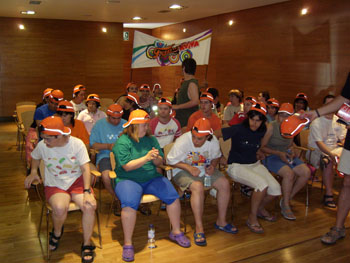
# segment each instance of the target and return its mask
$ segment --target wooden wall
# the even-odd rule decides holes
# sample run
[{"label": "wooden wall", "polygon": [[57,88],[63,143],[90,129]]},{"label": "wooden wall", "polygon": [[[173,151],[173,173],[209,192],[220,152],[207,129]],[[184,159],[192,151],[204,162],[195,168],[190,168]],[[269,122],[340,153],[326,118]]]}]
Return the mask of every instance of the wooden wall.
[{"label": "wooden wall", "polygon": [[[219,88],[221,101],[228,101],[227,94],[230,89],[235,88],[244,90],[245,94],[257,96],[259,91],[267,90],[282,102],[293,101],[297,92],[306,92],[311,99],[311,107],[315,107],[321,103],[323,96],[330,92],[338,94],[350,69],[350,0],[322,0],[304,1],[294,0],[283,3],[225,14],[154,29],[152,35],[165,39],[182,39],[196,34],[208,29],[212,29],[213,33],[207,79],[209,86]],[[152,69],[152,82],[160,82],[165,89],[165,93],[170,95],[177,86],[181,77],[181,67],[165,67]],[[206,66],[200,66],[196,75],[202,84],[206,78]],[[300,16],[300,9],[308,6],[310,13],[305,16]],[[232,18],[236,23],[230,27],[227,22]],[[186,33],[181,32],[183,28],[187,29]]]},{"label": "wooden wall", "polygon": [[[73,21],[33,19],[0,18],[0,116],[12,116],[16,101],[31,100],[40,102],[43,90],[47,88],[60,89],[64,92],[66,99],[71,99],[73,86],[80,83],[86,85],[88,93],[96,93],[103,97],[114,97],[123,92],[123,46],[122,33],[123,29],[121,23],[108,23]],[[108,31],[105,35],[101,30],[102,25],[107,27]],[[25,30],[17,29],[20,22],[25,26]]]}]

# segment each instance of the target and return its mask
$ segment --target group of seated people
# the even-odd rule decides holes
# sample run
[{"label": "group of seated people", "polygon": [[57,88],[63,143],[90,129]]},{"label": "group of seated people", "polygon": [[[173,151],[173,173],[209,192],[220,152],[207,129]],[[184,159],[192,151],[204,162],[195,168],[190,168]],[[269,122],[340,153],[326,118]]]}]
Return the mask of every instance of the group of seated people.
[{"label": "group of seated people", "polygon": [[[161,85],[155,84],[152,92],[149,85],[143,83],[139,89],[133,81],[126,86],[126,93],[109,106],[106,113],[99,110],[100,100],[98,94],[89,94],[85,102],[86,88],[82,85],[74,86],[72,101],[64,100],[64,93],[59,90],[44,91],[44,104],[36,109],[33,125],[39,133],[38,142],[31,154],[32,162],[30,174],[24,182],[27,189],[36,180],[40,180],[37,170],[41,159],[45,164],[45,196],[53,210],[53,229],[50,235],[50,250],[56,250],[64,230],[63,226],[70,201],[77,202],[83,213],[83,227],[82,262],[92,262],[94,257],[94,247],[91,241],[95,215],[96,203],[92,188],[89,161],[93,160],[101,173],[104,187],[113,197],[117,196],[121,204],[121,218],[124,236],[124,241],[122,257],[124,261],[134,261],[134,249],[132,241],[138,208],[143,194],[154,194],[165,204],[172,228],[168,238],[183,247],[189,247],[191,242],[180,229],[180,219],[181,207],[179,199],[187,189],[191,192],[190,200],[195,222],[194,243],[199,246],[207,245],[203,223],[205,187],[204,180],[209,175],[212,187],[216,189],[218,215],[214,227],[218,230],[235,235],[239,229],[226,219],[231,192],[229,179],[218,168],[219,162],[227,164],[227,174],[233,180],[251,189],[251,208],[245,224],[254,233],[265,233],[259,219],[275,222],[277,217],[267,210],[266,206],[277,197],[283,195],[280,200],[281,214],[286,220],[296,220],[290,202],[307,183],[311,173],[310,167],[298,158],[293,148],[294,139],[281,136],[281,125],[288,117],[301,110],[307,110],[308,99],[305,93],[298,93],[293,104],[280,102],[274,98],[269,98],[268,92],[262,92],[257,99],[252,96],[243,97],[242,91],[232,89],[229,93],[230,102],[223,111],[218,100],[218,91],[212,87],[199,94],[199,108],[187,118],[187,125],[183,127],[176,118],[176,112],[170,98],[162,97]],[[320,164],[324,166],[323,175],[326,188],[324,204],[329,207],[336,208],[333,197],[332,186],[334,174],[333,167],[341,153],[337,144],[344,139],[345,128],[337,124],[335,114],[328,114],[315,120],[310,126],[309,144],[314,150],[309,161],[317,168]],[[225,140],[231,139],[231,147],[227,161],[223,156],[219,142],[220,136]],[[110,151],[115,155],[117,177],[113,185],[108,172],[112,170],[110,157]],[[161,174],[159,167],[165,163],[173,167],[171,182]],[[163,148],[170,143],[174,143],[165,161]],[[324,98],[324,105],[335,98],[331,94]],[[283,178],[280,185],[271,172]],[[94,149],[97,153],[96,157],[89,155],[89,149]]]}]

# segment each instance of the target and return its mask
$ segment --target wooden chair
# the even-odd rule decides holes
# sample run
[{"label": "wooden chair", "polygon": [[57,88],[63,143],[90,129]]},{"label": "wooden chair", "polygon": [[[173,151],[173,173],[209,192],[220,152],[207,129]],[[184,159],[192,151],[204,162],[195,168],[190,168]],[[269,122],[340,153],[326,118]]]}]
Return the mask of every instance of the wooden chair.
[{"label": "wooden chair", "polygon": [[[157,214],[158,216],[159,214],[160,209],[161,205],[161,202],[159,198],[153,195],[149,194],[144,194],[142,197],[141,202],[139,203],[143,204],[155,202],[159,202],[159,208]],[[109,176],[112,182],[113,190],[115,187],[115,180],[117,177],[117,175],[114,170],[115,170],[116,163],[115,162],[115,157],[113,152],[111,152],[110,155],[110,159],[111,163],[112,171],[110,171]],[[109,220],[112,213],[113,207],[116,202],[119,204],[119,201],[116,195],[115,195],[111,204],[108,215],[106,223],[106,227],[108,227]]]},{"label": "wooden chair", "polygon": [[18,102],[16,103],[16,107],[23,105],[35,105],[37,104],[33,101],[21,101],[23,102]]},{"label": "wooden chair", "polygon": [[114,100],[110,98],[100,98],[100,106],[101,104],[100,109],[101,111],[106,112],[107,108],[111,105],[114,104]]},{"label": "wooden chair", "polygon": [[[45,198],[43,191],[40,191],[38,182],[35,184],[36,191],[42,203],[41,215],[40,218],[38,232],[38,237],[41,244],[41,240],[40,235],[42,222],[44,211],[46,211],[46,226],[47,236],[46,234],[47,242],[47,260],[48,262],[50,258],[49,237],[49,229],[50,213],[52,212],[52,208]],[[102,242],[100,225],[98,209],[96,209],[96,217],[98,229],[99,241],[100,248],[102,249]],[[44,182],[45,178],[45,166],[43,161],[41,159],[40,164],[40,168],[39,168],[42,181]],[[80,211],[80,207],[73,202],[70,202],[68,210],[68,214],[70,212],[76,211]],[[98,172],[96,173],[93,174],[98,174]]]},{"label": "wooden chair", "polygon": [[20,105],[16,107],[15,119],[17,126],[17,137],[19,148],[21,151],[21,157],[23,151],[25,142],[25,138],[29,129],[31,124],[32,124],[34,118],[34,114],[36,109],[36,105],[35,104],[33,105]]}]

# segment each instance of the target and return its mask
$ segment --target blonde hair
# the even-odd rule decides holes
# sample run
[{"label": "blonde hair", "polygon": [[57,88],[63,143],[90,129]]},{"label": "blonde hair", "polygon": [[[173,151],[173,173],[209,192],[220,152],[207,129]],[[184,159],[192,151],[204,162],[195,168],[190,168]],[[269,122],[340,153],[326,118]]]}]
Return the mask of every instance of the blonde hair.
[{"label": "blonde hair", "polygon": [[[138,143],[139,141],[138,132],[139,134],[139,124],[130,124],[129,126],[124,129],[122,134],[126,134],[127,135],[132,139]],[[145,136],[150,137],[152,135],[150,130],[148,126],[148,128]]]}]

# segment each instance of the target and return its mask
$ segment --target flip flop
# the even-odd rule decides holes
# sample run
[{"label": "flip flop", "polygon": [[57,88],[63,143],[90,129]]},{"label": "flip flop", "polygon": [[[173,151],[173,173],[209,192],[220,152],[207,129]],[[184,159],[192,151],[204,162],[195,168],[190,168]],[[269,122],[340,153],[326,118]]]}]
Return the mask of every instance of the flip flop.
[{"label": "flip flop", "polygon": [[278,219],[274,216],[272,215],[265,216],[261,214],[258,213],[257,216],[259,218],[269,222],[274,222]]},{"label": "flip flop", "polygon": [[183,232],[180,232],[182,233],[176,235],[171,232],[169,235],[170,240],[174,241],[175,242],[182,247],[187,248],[191,246],[190,240],[185,236]]},{"label": "flip flop", "polygon": [[262,227],[260,226],[262,225],[256,224],[251,224],[247,219],[246,224],[250,230],[254,233],[260,234],[264,233],[264,231]]},{"label": "flip flop", "polygon": [[[234,234],[238,233],[238,229],[233,225],[229,223],[223,227],[218,225],[215,223],[214,222],[214,227],[219,230],[223,231],[227,233]],[[236,229],[237,230],[232,230],[232,229]]]},{"label": "flip flop", "polygon": [[127,262],[131,262],[134,261],[134,249],[133,245],[125,245],[123,246],[122,259]]},{"label": "flip flop", "polygon": [[[207,244],[205,234],[203,232],[197,233],[195,231],[194,236],[194,241],[196,245],[201,246],[206,246]],[[198,239],[203,239],[203,241],[197,241],[195,240],[200,240]]]}]

